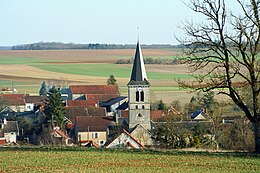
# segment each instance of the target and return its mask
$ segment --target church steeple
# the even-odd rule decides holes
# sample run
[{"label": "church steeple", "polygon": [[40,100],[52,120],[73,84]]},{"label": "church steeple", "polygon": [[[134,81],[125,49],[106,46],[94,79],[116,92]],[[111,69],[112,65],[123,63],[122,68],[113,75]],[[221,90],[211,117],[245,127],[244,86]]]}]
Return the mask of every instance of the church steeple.
[{"label": "church steeple", "polygon": [[129,84],[149,84],[147,77],[147,76],[144,64],[144,60],[142,54],[141,47],[139,41],[140,40],[138,40],[136,48],[135,56],[133,66],[130,80]]},{"label": "church steeple", "polygon": [[129,112],[129,128],[130,130],[135,128],[138,124],[149,130],[151,129],[150,118],[150,83],[148,82],[143,58],[139,41],[137,43],[134,62],[131,75],[130,81],[128,84],[128,90]]}]

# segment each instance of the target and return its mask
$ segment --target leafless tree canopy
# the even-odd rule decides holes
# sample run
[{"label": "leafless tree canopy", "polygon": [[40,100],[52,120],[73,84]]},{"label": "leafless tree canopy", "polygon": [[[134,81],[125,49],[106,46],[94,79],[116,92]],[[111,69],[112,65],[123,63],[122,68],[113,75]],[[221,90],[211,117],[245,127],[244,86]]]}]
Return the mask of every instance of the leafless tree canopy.
[{"label": "leafless tree canopy", "polygon": [[[260,20],[259,16],[260,4],[260,0],[234,0],[234,3],[237,3],[241,9],[239,14],[235,14],[226,4],[227,0],[190,0],[190,3],[186,5],[192,10],[197,13],[204,15],[207,19],[202,23],[198,24],[191,22],[184,23],[183,28],[189,38],[186,40],[181,40],[182,44],[188,47],[187,51],[188,57],[185,58],[185,63],[189,64],[191,71],[197,74],[194,83],[188,84],[180,81],[180,86],[192,88],[196,90],[208,91],[213,90],[218,90],[218,93],[227,95],[244,111],[247,118],[251,121],[254,126],[256,143],[256,148],[260,153],[260,137],[259,133],[260,123],[260,95],[260,59],[259,55],[260,47]],[[247,90],[250,97],[245,96],[245,89]],[[200,73],[203,68],[204,73]],[[250,102],[251,106],[248,105]]]}]

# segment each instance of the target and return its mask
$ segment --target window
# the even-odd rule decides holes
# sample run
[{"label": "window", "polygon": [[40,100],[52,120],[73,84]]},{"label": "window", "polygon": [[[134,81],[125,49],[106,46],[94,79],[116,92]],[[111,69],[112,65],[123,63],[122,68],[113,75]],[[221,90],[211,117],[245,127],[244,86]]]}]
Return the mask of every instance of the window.
[{"label": "window", "polygon": [[139,91],[136,91],[136,101],[139,102]]},{"label": "window", "polygon": [[141,100],[143,103],[144,99],[144,93],[145,92],[141,91]]},{"label": "window", "polygon": [[145,107],[146,106],[142,105],[142,109],[145,109]]},{"label": "window", "polygon": [[138,115],[138,117],[142,117],[142,114],[138,113],[137,117]]},{"label": "window", "polygon": [[99,140],[99,145],[102,146],[105,144],[105,141],[101,140]]},{"label": "window", "polygon": [[138,105],[136,105],[136,109],[138,109]]},{"label": "window", "polygon": [[99,138],[99,133],[95,132],[93,133],[92,134],[92,138]]}]

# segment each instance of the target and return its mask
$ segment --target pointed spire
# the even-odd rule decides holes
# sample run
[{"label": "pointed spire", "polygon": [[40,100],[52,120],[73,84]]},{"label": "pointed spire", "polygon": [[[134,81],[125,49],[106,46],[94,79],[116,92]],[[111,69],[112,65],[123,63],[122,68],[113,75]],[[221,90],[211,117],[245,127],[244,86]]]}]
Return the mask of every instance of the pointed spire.
[{"label": "pointed spire", "polygon": [[133,65],[131,77],[130,82],[131,84],[131,81],[140,81],[138,82],[144,81],[148,82],[147,79],[146,71],[145,69],[144,62],[142,54],[141,47],[139,41],[140,40],[138,40],[136,48],[135,56]]}]

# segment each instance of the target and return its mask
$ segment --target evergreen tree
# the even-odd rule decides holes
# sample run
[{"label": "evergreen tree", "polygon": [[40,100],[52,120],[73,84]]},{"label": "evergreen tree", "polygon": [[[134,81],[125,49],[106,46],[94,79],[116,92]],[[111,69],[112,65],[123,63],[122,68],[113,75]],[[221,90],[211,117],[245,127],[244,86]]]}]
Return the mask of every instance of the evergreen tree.
[{"label": "evergreen tree", "polygon": [[158,110],[166,110],[167,108],[166,104],[161,100],[160,100],[158,104]]},{"label": "evergreen tree", "polygon": [[204,95],[202,99],[203,99],[203,105],[205,109],[205,112],[211,114],[214,112],[216,103],[214,99],[214,92],[212,91],[207,92],[205,95]]},{"label": "evergreen tree", "polygon": [[41,87],[39,91],[39,95],[42,96],[47,96],[47,90],[45,81],[43,81],[41,85]]},{"label": "evergreen tree", "polygon": [[116,85],[116,81],[117,81],[114,76],[115,75],[110,75],[108,79],[107,80],[107,84],[110,85]]},{"label": "evergreen tree", "polygon": [[46,115],[47,120],[51,121],[52,125],[55,126],[59,126],[60,128],[64,128],[64,123],[65,111],[63,106],[62,99],[60,93],[56,90],[54,86],[50,89],[50,90],[48,98],[47,109]]}]

